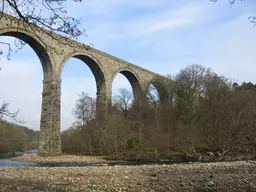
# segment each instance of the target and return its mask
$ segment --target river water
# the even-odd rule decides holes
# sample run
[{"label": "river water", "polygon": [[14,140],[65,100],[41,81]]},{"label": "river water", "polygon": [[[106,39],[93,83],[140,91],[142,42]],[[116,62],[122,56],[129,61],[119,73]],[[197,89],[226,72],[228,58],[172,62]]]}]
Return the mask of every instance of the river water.
[{"label": "river water", "polygon": [[[6,154],[0,154],[0,167],[77,167],[96,166],[111,166],[120,165],[118,166],[125,165],[134,165],[151,164],[155,164],[157,163],[149,162],[144,163],[132,162],[114,162],[99,164],[87,164],[83,163],[79,164],[65,163],[58,163],[60,164],[52,163],[42,163],[30,162],[26,162],[12,161],[8,159],[8,158],[12,156],[11,152]],[[37,153],[37,150],[28,150],[30,151],[22,152],[15,152],[15,156],[21,156],[25,154],[33,154]]]},{"label": "river water", "polygon": [[[126,165],[124,166],[135,165],[150,165],[163,164],[167,164],[180,163],[178,164],[185,163],[200,163],[198,162],[183,162],[165,161],[156,162],[148,160],[143,161],[139,162],[131,162],[133,161],[127,162],[113,162],[98,164],[89,164],[83,163],[79,164],[65,163],[42,163],[30,162],[26,162],[12,161],[8,159],[8,158],[12,156],[14,154],[8,153],[6,154],[0,154],[0,167],[78,167],[97,166],[113,166],[117,165],[119,166]],[[21,156],[25,154],[36,154],[37,152],[37,150],[28,150],[30,151],[22,152],[15,152],[15,156]]]},{"label": "river water", "polygon": [[20,152],[8,153],[4,154],[0,154],[0,167],[6,167],[4,166],[12,167],[16,167],[27,166],[32,167],[40,165],[37,163],[26,162],[12,161],[8,160],[7,158],[11,157],[14,153],[15,156],[21,156],[25,154],[33,154],[37,153],[37,150],[28,150],[30,151]]}]

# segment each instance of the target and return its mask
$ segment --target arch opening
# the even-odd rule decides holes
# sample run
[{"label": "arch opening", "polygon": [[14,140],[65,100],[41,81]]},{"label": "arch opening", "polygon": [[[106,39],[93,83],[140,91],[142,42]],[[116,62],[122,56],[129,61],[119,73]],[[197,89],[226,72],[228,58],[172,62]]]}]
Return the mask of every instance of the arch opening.
[{"label": "arch opening", "polygon": [[[16,118],[14,120],[12,117],[4,116],[1,123],[8,128],[12,129],[14,133],[12,138],[8,138],[7,136],[7,140],[12,141],[21,141],[20,145],[22,150],[30,150],[30,144],[22,141],[32,140],[34,144],[33,148],[37,148],[37,143],[36,143],[39,139],[39,133],[40,127],[42,95],[43,86],[42,81],[44,78],[44,74],[42,70],[43,63],[35,50],[30,44],[17,52],[17,54],[13,48],[15,39],[19,37],[12,34],[5,33],[0,35],[0,41],[9,43],[13,51],[10,57],[10,60],[7,59],[8,47],[2,46],[0,47],[3,52],[1,56],[1,61],[0,61],[2,69],[0,72],[0,96],[0,108],[3,101],[4,102],[9,103],[8,110],[11,114],[19,110]],[[28,131],[27,128],[34,130],[32,131]],[[23,129],[17,127],[22,125]],[[18,132],[16,134],[16,127]],[[22,147],[26,148],[28,149],[23,149]]]},{"label": "arch opening", "polygon": [[148,85],[147,92],[147,98],[150,105],[156,106],[160,104],[166,104],[164,103],[168,102],[168,94],[165,88],[162,84],[157,81],[154,81]]},{"label": "arch opening", "polygon": [[97,62],[92,58],[91,57],[84,54],[77,54],[79,55],[74,55],[68,58],[63,62],[63,66],[60,69],[60,74],[62,77],[62,72],[64,67],[66,66],[66,62],[70,59],[75,58],[81,61],[88,66],[91,71],[92,72],[96,82],[97,92],[100,92],[104,86],[105,89],[105,82],[106,84],[104,73],[103,71]]},{"label": "arch opening", "polygon": [[0,37],[2,37],[6,36],[16,38],[21,41],[20,43],[22,44],[22,42],[23,42],[29,45],[34,51],[37,55],[41,63],[42,69],[43,69],[44,79],[46,80],[49,78],[51,78],[52,72],[52,65],[51,60],[46,50],[41,43],[26,33],[24,32],[10,31],[1,33],[1,30],[0,32]]},{"label": "arch opening", "polygon": [[[121,70],[123,71],[120,71],[115,75],[113,79],[115,79],[115,78],[119,73],[123,75],[128,81],[132,89],[133,93],[134,100],[137,101],[141,96],[141,87],[138,79],[132,72],[125,70]],[[112,81],[113,83],[113,80]]]},{"label": "arch opening", "polygon": [[113,77],[112,84],[112,103],[122,111],[125,113],[135,104],[139,102],[141,97],[141,87],[138,79],[132,72],[125,70],[121,70],[116,73]]},{"label": "arch opening", "polygon": [[[106,102],[106,96],[105,98],[106,88],[106,83],[104,73],[99,65],[94,59],[86,55],[82,55],[78,54],[80,55],[75,55],[69,58],[64,62],[60,72],[62,81],[61,110],[61,129],[62,131],[73,126],[77,125],[81,119],[77,118],[74,113],[73,113],[76,107],[76,104],[78,100],[82,95],[87,96],[95,101],[95,105],[99,105]],[[91,115],[94,117],[95,119],[95,115]]]}]

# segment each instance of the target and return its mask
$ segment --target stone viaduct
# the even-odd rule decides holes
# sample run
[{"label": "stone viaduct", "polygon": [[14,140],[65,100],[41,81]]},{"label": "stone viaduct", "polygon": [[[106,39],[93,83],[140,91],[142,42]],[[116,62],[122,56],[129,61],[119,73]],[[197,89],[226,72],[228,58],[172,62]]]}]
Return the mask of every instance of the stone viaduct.
[{"label": "stone viaduct", "polygon": [[146,95],[149,85],[153,84],[159,92],[161,101],[164,102],[168,102],[170,93],[169,86],[167,86],[170,82],[167,78],[147,70],[98,50],[43,29],[31,24],[28,24],[8,15],[0,14],[0,36],[11,36],[19,39],[30,45],[37,54],[41,62],[44,76],[42,98],[40,129],[40,137],[38,146],[38,150],[41,155],[53,155],[61,153],[60,126],[60,121],[61,77],[62,70],[67,60],[73,57],[81,60],[89,66],[95,78],[97,87],[97,113],[102,112],[101,114],[106,113],[108,108],[111,104],[111,99],[112,83],[115,77],[119,72],[127,78],[131,85],[133,90],[135,101],[142,102],[146,99]]}]

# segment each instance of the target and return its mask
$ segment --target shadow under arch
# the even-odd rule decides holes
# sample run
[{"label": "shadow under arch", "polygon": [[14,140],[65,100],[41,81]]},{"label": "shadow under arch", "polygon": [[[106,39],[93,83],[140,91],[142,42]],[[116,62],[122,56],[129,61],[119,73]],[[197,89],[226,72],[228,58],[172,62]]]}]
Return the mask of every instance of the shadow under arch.
[{"label": "shadow under arch", "polygon": [[112,77],[111,81],[111,85],[113,85],[113,82],[115,78],[119,73],[125,76],[126,78],[129,82],[131,86],[133,91],[134,99],[135,102],[139,102],[141,100],[142,96],[142,91],[141,86],[139,80],[139,79],[133,72],[128,69],[124,68],[126,69],[120,69],[117,71],[116,71]]},{"label": "shadow under arch", "polygon": [[162,104],[166,104],[164,103],[168,102],[168,93],[166,88],[160,80],[154,79],[153,80],[149,82],[146,88],[146,91],[150,91],[149,90],[150,85],[153,85],[156,89],[159,94],[160,98],[160,103]]},{"label": "shadow under arch", "polygon": [[41,42],[32,37],[31,36],[29,32],[23,29],[22,28],[22,32],[18,31],[14,28],[9,28],[1,30],[0,31],[0,36],[5,36],[14,37],[21,40],[29,45],[35,52],[39,58],[43,71],[44,76],[44,80],[52,80],[53,71],[52,62],[50,57],[46,50]]}]

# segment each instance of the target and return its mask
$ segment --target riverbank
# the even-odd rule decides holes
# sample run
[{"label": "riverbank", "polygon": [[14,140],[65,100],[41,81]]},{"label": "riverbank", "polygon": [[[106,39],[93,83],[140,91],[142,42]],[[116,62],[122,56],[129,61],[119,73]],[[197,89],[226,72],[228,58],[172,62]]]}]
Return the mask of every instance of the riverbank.
[{"label": "riverbank", "polygon": [[26,153],[25,155],[13,157],[9,157],[8,160],[12,161],[25,162],[35,163],[50,164],[113,164],[117,162],[122,163],[137,164],[139,165],[153,163],[155,162],[169,164],[175,163],[198,162],[226,162],[239,161],[256,160],[255,154],[226,155],[221,156],[211,153],[210,154],[198,157],[179,155],[174,156],[174,154],[171,159],[160,159],[156,161],[153,159],[147,158],[141,159],[117,158],[109,156],[101,156],[71,155],[67,155],[63,154],[55,156],[50,156],[46,157],[40,156],[35,153]]},{"label": "riverbank", "polygon": [[239,161],[237,162],[203,163],[189,164],[157,165],[127,166],[86,167],[58,167],[53,168],[43,167],[39,168],[29,167],[21,167],[17,168],[11,167],[4,167],[0,168],[0,187],[2,191],[57,191],[61,192],[68,191],[148,191],[232,191],[256,191],[256,161]]},{"label": "riverbank", "polygon": [[36,154],[25,154],[25,155],[14,157],[9,158],[9,160],[13,161],[26,162],[45,163],[59,164],[61,163],[66,164],[64,163],[75,164],[88,164],[107,163],[116,162],[112,160],[108,160],[103,156],[87,156],[69,155],[63,155],[44,157],[40,156]]}]

